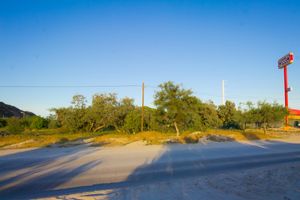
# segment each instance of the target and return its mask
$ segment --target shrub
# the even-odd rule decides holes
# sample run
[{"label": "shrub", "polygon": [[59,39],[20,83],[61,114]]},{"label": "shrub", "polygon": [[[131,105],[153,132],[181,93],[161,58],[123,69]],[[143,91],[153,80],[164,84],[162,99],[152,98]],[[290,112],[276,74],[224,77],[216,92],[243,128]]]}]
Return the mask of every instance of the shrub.
[{"label": "shrub", "polygon": [[59,122],[57,120],[51,119],[48,121],[48,128],[51,129],[55,129],[60,127]]},{"label": "shrub", "polygon": [[13,117],[12,118],[8,118],[7,121],[7,129],[9,133],[13,134],[22,133],[24,130],[24,126],[21,119],[20,119]]},{"label": "shrub", "polygon": [[126,116],[123,128],[126,131],[124,132],[131,133],[135,133],[140,132],[141,128],[141,116],[140,111],[135,111],[131,112]]},{"label": "shrub", "polygon": [[189,135],[187,136],[186,136],[182,139],[186,142],[185,143],[189,144],[198,143],[199,139],[200,138],[195,135]]},{"label": "shrub", "polygon": [[7,121],[4,119],[0,119],[0,128],[5,127],[7,125]]},{"label": "shrub", "polygon": [[38,129],[47,128],[48,126],[48,121],[45,119],[41,117],[37,116],[33,117],[32,117],[30,125],[31,130],[32,129]]}]

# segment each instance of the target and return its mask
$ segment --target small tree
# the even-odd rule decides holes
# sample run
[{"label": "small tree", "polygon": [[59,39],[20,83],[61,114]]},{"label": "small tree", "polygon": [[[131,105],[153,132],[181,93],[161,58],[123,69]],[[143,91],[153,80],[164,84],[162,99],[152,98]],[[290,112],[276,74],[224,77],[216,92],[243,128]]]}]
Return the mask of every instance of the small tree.
[{"label": "small tree", "polygon": [[38,116],[36,116],[32,117],[32,118],[30,126],[31,129],[38,129],[47,128],[48,126],[48,122],[47,120],[43,118]]},{"label": "small tree", "polygon": [[110,126],[114,126],[114,124],[117,118],[116,112],[116,108],[118,104],[116,94],[96,94],[98,95],[94,95],[93,99],[92,106],[87,110],[86,121],[88,124],[88,130],[91,131],[96,132],[104,128],[106,128]]},{"label": "small tree", "polygon": [[247,124],[251,124],[256,123],[259,118],[260,118],[258,112],[257,108],[255,108],[253,103],[249,101],[250,102],[246,102],[246,108],[243,109],[241,108],[240,107],[237,113],[237,119],[240,124],[240,128],[241,127],[244,129],[242,130],[246,130],[247,126]]},{"label": "small tree", "polygon": [[184,128],[189,122],[191,118],[191,113],[193,113],[193,105],[190,103],[195,100],[192,95],[192,91],[184,89],[179,85],[175,85],[174,83],[169,81],[160,85],[160,90],[155,95],[155,99],[154,103],[157,107],[159,117],[161,122],[168,125],[173,124],[178,137],[180,133],[180,128]]},{"label": "small tree", "polygon": [[223,125],[222,127],[227,129],[230,128],[239,128],[239,125],[237,121],[237,114],[238,114],[234,103],[230,101],[226,101],[225,105],[222,105],[218,107],[218,114],[219,118],[221,121]]},{"label": "small tree", "polygon": [[[123,128],[125,132],[130,133],[136,133],[141,131],[141,108],[137,108],[132,111],[126,116]],[[153,130],[157,129],[157,124],[156,122],[154,112],[155,114],[155,109],[149,108],[150,107],[145,107],[144,110],[144,130],[148,131],[149,130]]]},{"label": "small tree", "polygon": [[7,121],[7,129],[9,133],[14,134],[22,133],[24,130],[25,129],[22,123],[21,119],[16,118],[14,117],[10,118],[8,118]]},{"label": "small tree", "polygon": [[203,131],[209,128],[216,128],[220,126],[221,125],[221,121],[218,117],[218,113],[216,107],[213,103],[213,102],[204,103],[200,102],[199,107],[198,105],[197,114],[199,115],[201,122]]},{"label": "small tree", "polygon": [[134,105],[134,99],[129,98],[127,97],[126,97],[122,99],[117,104],[115,110],[116,120],[115,118],[114,126],[117,131],[120,131],[121,127],[123,127],[124,126],[127,115],[135,111],[136,107]]},{"label": "small tree", "polygon": [[286,115],[288,114],[288,112],[285,107],[282,106],[275,102],[272,104],[268,103],[264,101],[265,102],[258,102],[258,106],[257,111],[259,115],[259,118],[256,120],[259,122],[263,125],[264,132],[266,133],[268,126],[272,123],[277,123],[283,120]]}]

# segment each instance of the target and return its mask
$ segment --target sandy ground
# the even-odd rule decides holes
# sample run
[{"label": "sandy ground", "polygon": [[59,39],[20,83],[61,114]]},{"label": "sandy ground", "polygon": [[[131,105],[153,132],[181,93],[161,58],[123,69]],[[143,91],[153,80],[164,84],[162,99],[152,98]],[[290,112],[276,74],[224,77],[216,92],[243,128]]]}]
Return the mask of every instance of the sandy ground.
[{"label": "sandy ground", "polygon": [[243,143],[232,142],[226,143],[216,143],[189,145],[170,145],[164,146],[160,145],[146,146],[141,142],[132,143],[124,147],[104,148],[94,148],[83,146],[68,148],[29,149],[15,150],[0,150],[0,196],[5,199],[13,199],[14,195],[18,194],[19,199],[29,199],[29,195],[37,193],[38,199],[70,199],[74,200],[85,199],[129,200],[142,199],[151,200],[162,199],[166,200],[181,199],[211,199],[215,200],[244,199],[281,199],[286,200],[291,199],[300,200],[300,137],[296,136],[285,140],[267,141],[254,141]]},{"label": "sandy ground", "polygon": [[45,199],[71,199],[75,200],[88,199],[106,200],[109,199],[113,200],[118,199],[134,200],[139,199],[157,200],[159,199],[163,200],[198,199],[227,200],[231,199],[235,200],[250,199],[263,200],[268,199],[277,200],[285,200],[300,199],[300,164],[289,164],[272,167],[265,167],[254,169],[228,173],[223,173],[216,175],[206,176],[198,178],[187,178],[153,183],[130,187],[125,187],[112,190],[104,190],[54,197]]}]

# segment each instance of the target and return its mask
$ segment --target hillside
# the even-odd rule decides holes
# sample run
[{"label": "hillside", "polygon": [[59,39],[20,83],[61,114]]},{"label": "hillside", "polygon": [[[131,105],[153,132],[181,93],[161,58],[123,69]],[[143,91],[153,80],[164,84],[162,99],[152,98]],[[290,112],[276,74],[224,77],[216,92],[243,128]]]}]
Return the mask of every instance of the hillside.
[{"label": "hillside", "polygon": [[1,119],[3,117],[7,118],[5,117],[15,117],[20,118],[24,116],[33,116],[36,114],[26,111],[20,110],[19,108],[6,104],[2,102],[0,102],[0,115]]}]

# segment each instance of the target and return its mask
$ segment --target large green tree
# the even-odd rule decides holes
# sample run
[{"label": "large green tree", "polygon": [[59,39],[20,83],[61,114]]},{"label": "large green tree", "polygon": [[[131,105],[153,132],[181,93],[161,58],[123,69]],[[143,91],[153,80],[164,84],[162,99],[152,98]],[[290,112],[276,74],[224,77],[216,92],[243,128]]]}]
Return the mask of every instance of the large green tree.
[{"label": "large green tree", "polygon": [[116,108],[118,104],[116,94],[109,93],[111,94],[97,94],[93,96],[92,106],[88,108],[87,114],[86,116],[86,120],[88,124],[88,130],[91,131],[95,132],[107,127],[114,126],[114,124],[117,118],[116,114],[117,112]]},{"label": "large green tree", "polygon": [[160,89],[155,95],[155,99],[154,103],[156,106],[158,111],[158,115],[160,118],[160,122],[168,126],[172,125],[175,129],[178,137],[180,133],[180,128],[185,128],[189,123],[191,119],[194,112],[193,107],[194,109],[194,105],[195,99],[192,95],[192,91],[184,89],[179,85],[174,84],[174,83],[169,81],[160,85]]}]

